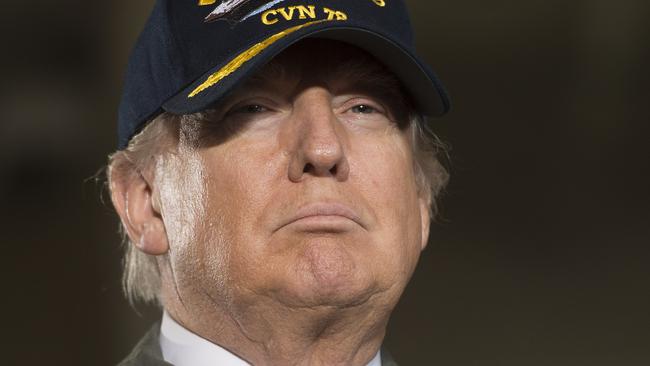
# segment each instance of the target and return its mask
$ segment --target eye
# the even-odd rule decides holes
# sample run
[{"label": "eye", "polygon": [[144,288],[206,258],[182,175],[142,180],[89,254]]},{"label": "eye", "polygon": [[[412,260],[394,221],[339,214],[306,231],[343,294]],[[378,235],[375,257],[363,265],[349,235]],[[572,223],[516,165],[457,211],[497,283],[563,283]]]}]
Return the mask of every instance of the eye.
[{"label": "eye", "polygon": [[264,107],[263,105],[257,104],[249,104],[242,106],[238,107],[233,110],[233,113],[238,113],[253,114],[267,112],[268,108]]},{"label": "eye", "polygon": [[335,96],[333,100],[333,104],[340,118],[348,122],[350,126],[355,128],[376,129],[386,128],[391,122],[387,110],[382,102],[377,98],[367,95],[344,94],[339,96]]},{"label": "eye", "polygon": [[224,118],[231,118],[239,120],[244,119],[248,120],[253,119],[258,119],[263,117],[273,110],[272,108],[268,107],[266,103],[248,102],[243,102],[233,106],[225,113]]},{"label": "eye", "polygon": [[369,105],[365,104],[360,104],[355,106],[350,109],[353,113],[364,114],[369,114],[376,113],[377,109]]},{"label": "eye", "polygon": [[266,131],[277,127],[285,115],[278,103],[268,98],[255,97],[240,101],[229,107],[224,115],[223,120],[235,128],[239,129],[239,132],[253,133],[255,131]]}]

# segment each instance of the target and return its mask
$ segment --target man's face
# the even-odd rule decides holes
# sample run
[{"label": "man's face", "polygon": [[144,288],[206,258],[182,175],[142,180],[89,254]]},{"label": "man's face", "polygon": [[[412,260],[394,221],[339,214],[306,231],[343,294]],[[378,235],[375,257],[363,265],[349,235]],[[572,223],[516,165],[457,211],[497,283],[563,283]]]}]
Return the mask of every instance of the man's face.
[{"label": "man's face", "polygon": [[185,307],[199,306],[240,307],[262,299],[289,307],[350,306],[372,299],[386,305],[396,302],[413,271],[428,234],[427,203],[418,197],[404,101],[398,86],[386,72],[368,56],[354,48],[333,42],[322,42],[290,49],[232,94],[208,115],[209,122],[183,122],[179,150],[158,166],[156,179],[160,192],[162,214],[170,244],[168,272],[163,271],[165,291],[179,297]]}]

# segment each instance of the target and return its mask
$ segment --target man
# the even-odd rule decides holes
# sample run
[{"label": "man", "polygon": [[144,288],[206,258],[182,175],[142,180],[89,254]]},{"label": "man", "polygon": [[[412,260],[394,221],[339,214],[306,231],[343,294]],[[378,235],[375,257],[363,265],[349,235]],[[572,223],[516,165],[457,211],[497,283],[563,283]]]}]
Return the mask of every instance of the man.
[{"label": "man", "polygon": [[406,285],[427,242],[435,198],[448,178],[436,157],[437,145],[425,126],[424,116],[440,116],[448,110],[448,100],[437,80],[415,56],[404,3],[397,0],[260,1],[158,1],[131,57],[119,119],[119,149],[110,159],[109,176],[112,199],[130,241],[125,258],[125,288],[130,299],[158,302],[164,310],[163,317],[122,365],[395,365],[381,346],[389,317]]}]

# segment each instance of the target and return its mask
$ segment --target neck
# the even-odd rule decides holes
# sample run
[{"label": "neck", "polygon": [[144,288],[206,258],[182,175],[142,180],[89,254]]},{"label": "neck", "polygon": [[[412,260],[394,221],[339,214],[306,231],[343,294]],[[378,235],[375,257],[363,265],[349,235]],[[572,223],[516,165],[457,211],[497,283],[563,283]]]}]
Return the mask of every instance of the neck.
[{"label": "neck", "polygon": [[166,309],[175,320],[193,332],[206,339],[225,348],[251,364],[260,365],[353,365],[364,366],[371,361],[378,351],[383,340],[388,319],[392,306],[382,306],[377,299],[371,297],[367,302],[350,306],[321,306],[294,308],[285,306],[267,298],[248,304],[233,304],[227,309],[210,301],[203,304],[172,303],[166,302]]}]

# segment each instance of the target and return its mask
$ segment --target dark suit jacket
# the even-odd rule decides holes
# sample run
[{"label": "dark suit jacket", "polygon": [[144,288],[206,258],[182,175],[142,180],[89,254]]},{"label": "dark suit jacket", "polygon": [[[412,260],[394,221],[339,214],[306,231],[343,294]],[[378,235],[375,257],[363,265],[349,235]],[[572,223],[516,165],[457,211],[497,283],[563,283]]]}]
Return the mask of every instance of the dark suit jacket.
[{"label": "dark suit jacket", "polygon": [[[160,327],[160,323],[156,323],[135,347],[129,356],[117,365],[120,366],[172,366],[171,364],[164,361],[159,343]],[[381,351],[382,366],[397,366],[397,365],[388,352],[383,347]]]}]

